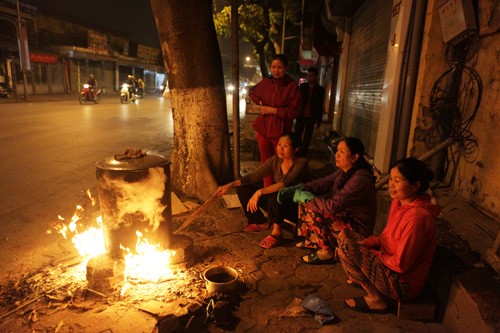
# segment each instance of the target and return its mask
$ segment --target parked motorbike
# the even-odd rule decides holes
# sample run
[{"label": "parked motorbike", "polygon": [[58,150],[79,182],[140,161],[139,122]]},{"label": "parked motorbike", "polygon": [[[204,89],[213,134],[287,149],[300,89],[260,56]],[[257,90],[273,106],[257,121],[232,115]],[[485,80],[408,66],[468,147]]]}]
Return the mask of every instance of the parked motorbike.
[{"label": "parked motorbike", "polygon": [[120,93],[120,99],[121,103],[126,103],[130,102],[135,103],[135,102],[137,98],[135,93],[131,87],[127,83],[123,84]]},{"label": "parked motorbike", "polygon": [[91,89],[89,84],[83,84],[82,90],[81,91],[79,95],[79,102],[80,104],[93,103],[98,104],[100,101],[102,92],[101,89],[97,90],[92,93]]}]

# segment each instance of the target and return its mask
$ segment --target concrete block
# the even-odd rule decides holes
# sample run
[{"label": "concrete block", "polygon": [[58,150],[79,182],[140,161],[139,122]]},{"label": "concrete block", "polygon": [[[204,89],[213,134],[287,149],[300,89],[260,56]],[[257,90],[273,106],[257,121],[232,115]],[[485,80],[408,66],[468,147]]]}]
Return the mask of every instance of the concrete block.
[{"label": "concrete block", "polygon": [[397,314],[398,318],[403,319],[413,320],[420,321],[433,321],[435,317],[436,303],[415,302],[405,303],[398,302],[398,310]]},{"label": "concrete block", "polygon": [[124,260],[111,258],[108,254],[103,254],[89,259],[86,269],[87,269],[86,276],[89,288],[99,291],[107,291],[117,284],[124,280],[124,276],[125,264]]}]

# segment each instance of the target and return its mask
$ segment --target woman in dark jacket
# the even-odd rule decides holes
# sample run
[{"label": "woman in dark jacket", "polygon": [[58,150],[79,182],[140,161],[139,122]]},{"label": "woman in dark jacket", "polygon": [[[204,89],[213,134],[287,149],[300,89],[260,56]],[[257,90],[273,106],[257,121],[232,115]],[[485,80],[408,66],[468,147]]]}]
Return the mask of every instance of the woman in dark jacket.
[{"label": "woman in dark jacket", "polygon": [[317,251],[301,258],[305,263],[312,264],[332,263],[336,244],[336,236],[339,231],[347,229],[357,231],[363,238],[373,234],[376,214],[376,199],[372,166],[364,160],[364,146],[358,138],[348,137],[340,141],[336,154],[336,162],[337,170],[332,174],[326,177],[306,183],[294,192],[294,200],[303,203],[299,205],[299,220],[300,224],[299,235],[304,236],[304,241],[298,243],[297,247],[317,249]]}]

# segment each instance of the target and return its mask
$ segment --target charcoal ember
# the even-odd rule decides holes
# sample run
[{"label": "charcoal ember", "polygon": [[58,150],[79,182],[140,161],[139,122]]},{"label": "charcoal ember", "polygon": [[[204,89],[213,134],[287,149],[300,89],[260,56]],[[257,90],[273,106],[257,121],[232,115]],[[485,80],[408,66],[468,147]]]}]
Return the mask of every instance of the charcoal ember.
[{"label": "charcoal ember", "polygon": [[180,325],[176,316],[171,314],[168,315],[159,319],[157,325],[156,323],[157,331],[159,333],[180,333],[184,332]]}]

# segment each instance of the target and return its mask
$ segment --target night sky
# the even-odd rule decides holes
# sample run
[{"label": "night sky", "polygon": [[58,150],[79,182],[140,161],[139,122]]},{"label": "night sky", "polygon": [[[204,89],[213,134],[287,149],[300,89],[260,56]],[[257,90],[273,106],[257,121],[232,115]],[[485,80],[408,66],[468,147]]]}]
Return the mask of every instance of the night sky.
[{"label": "night sky", "polygon": [[108,29],[115,32],[120,32],[128,34],[131,41],[153,46],[159,46],[158,34],[155,23],[149,0],[34,0],[39,11],[62,16],[72,19],[77,23],[86,23],[98,29],[100,27]]}]

